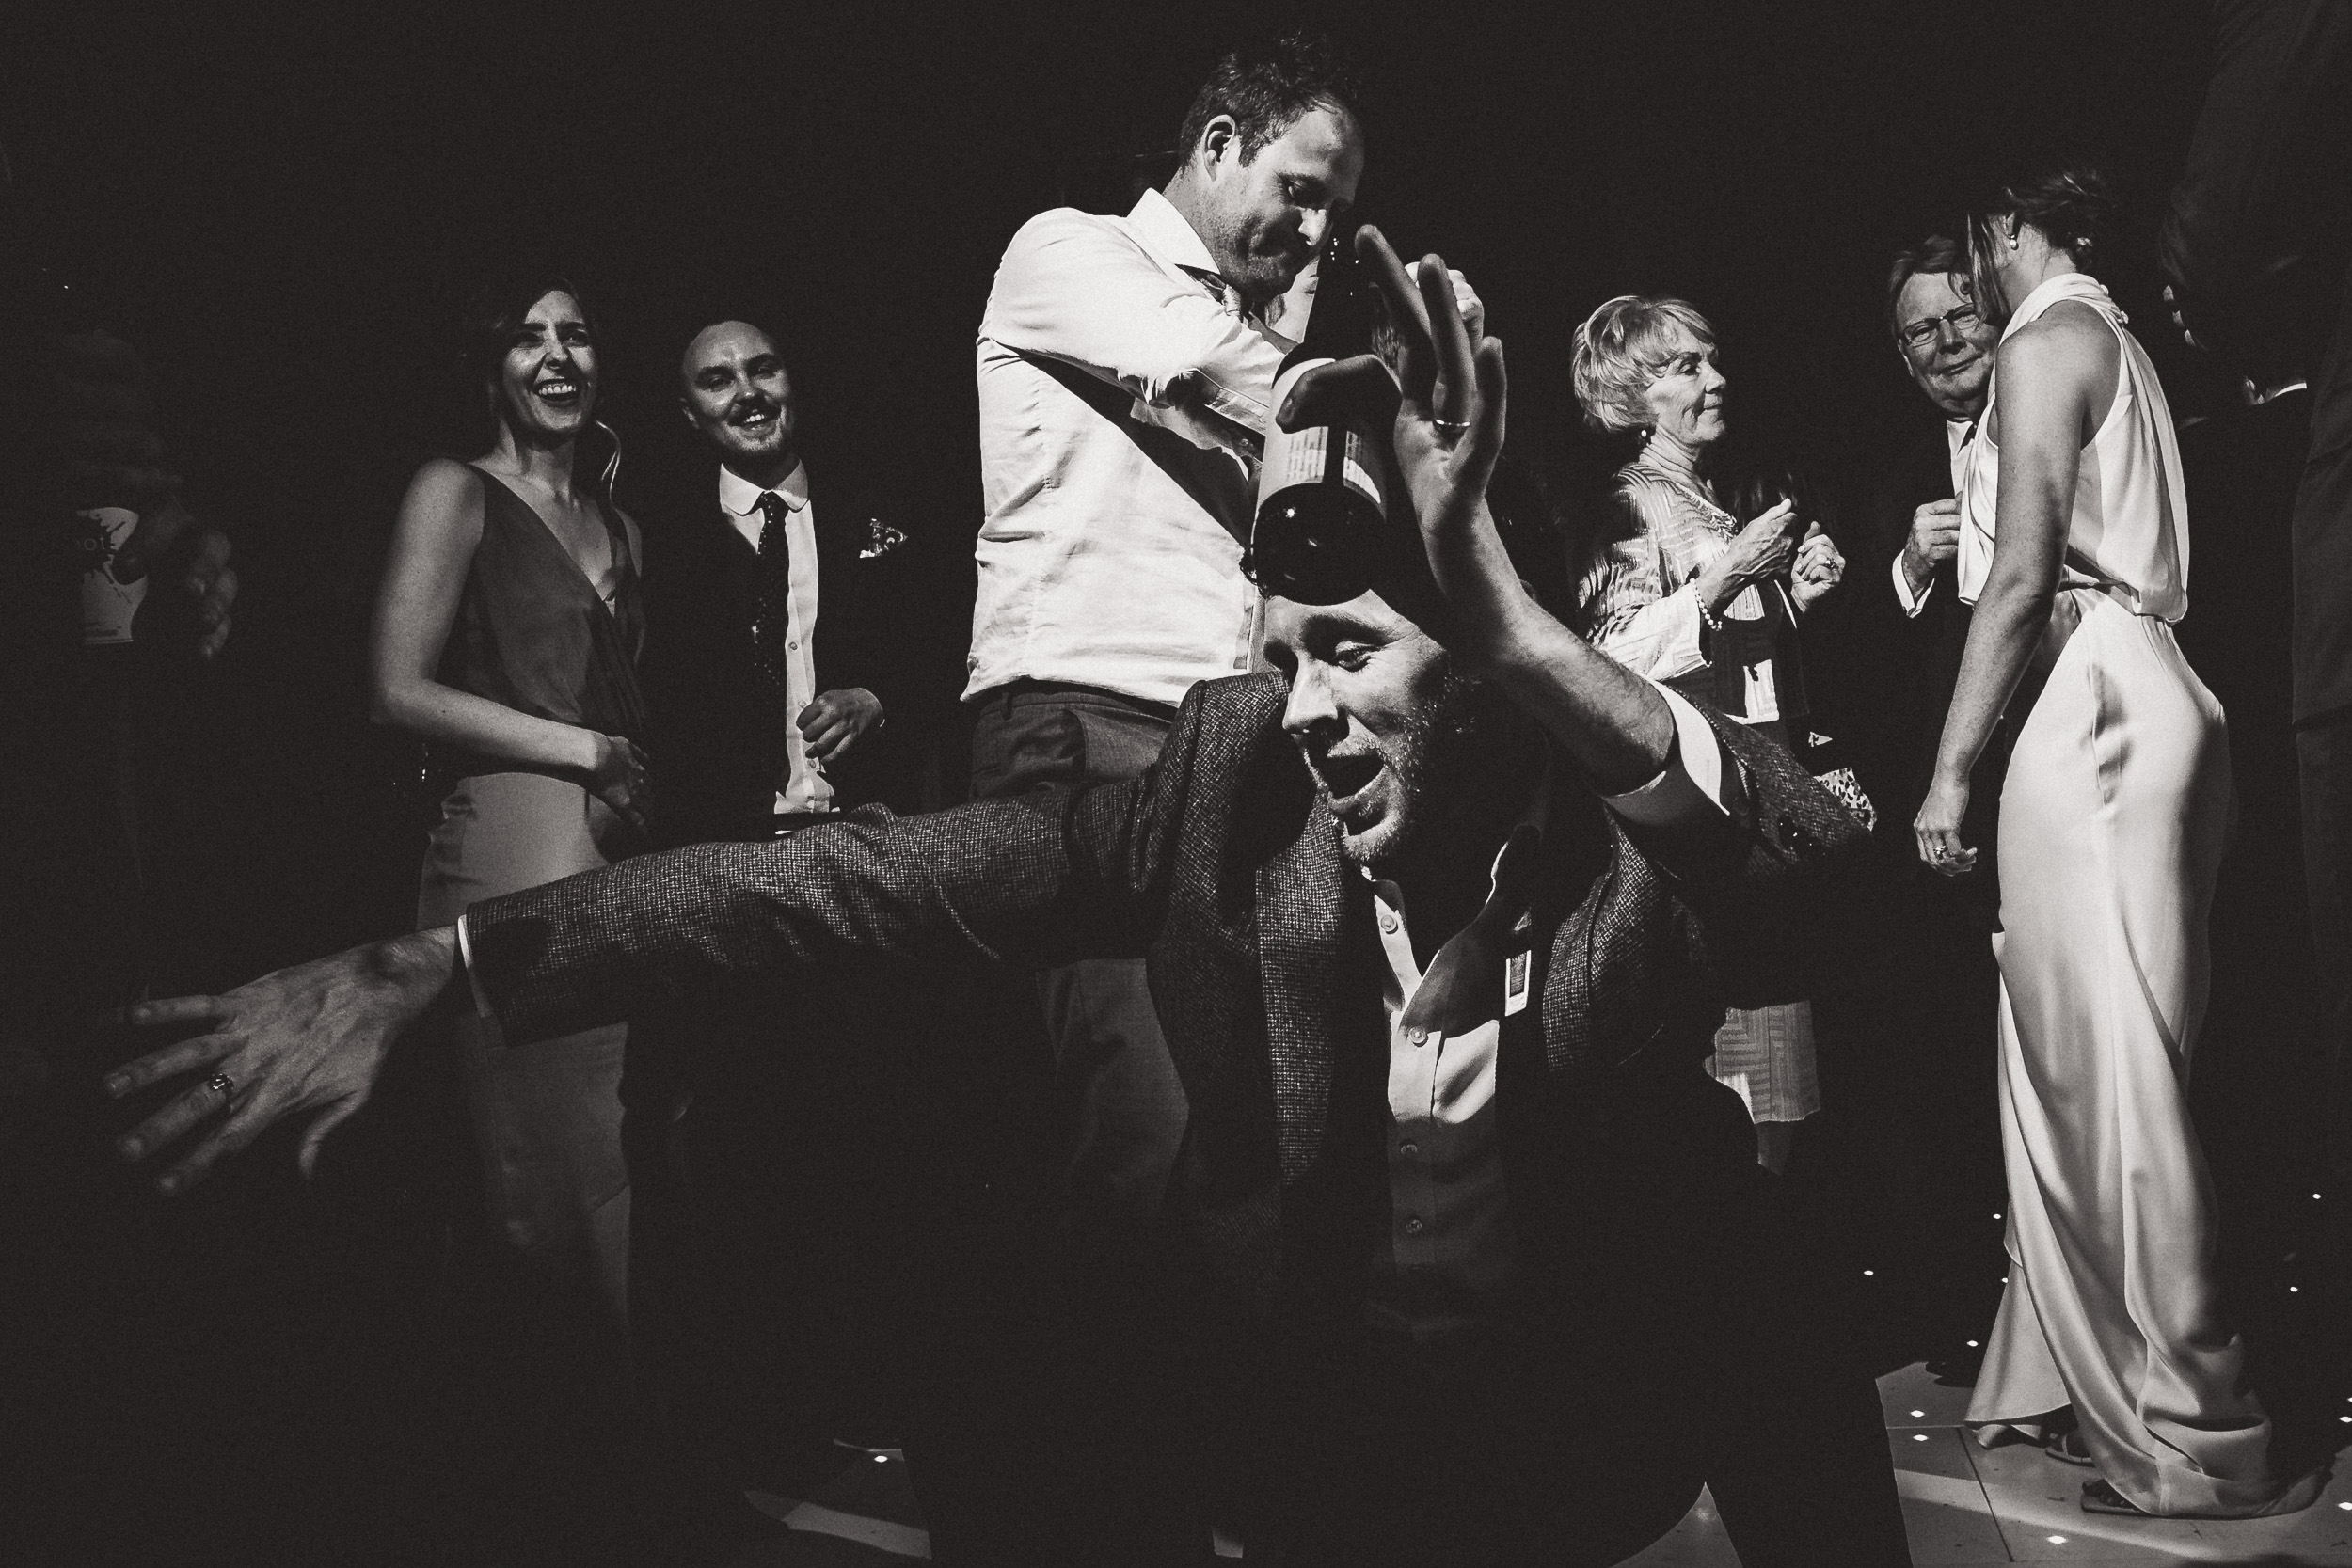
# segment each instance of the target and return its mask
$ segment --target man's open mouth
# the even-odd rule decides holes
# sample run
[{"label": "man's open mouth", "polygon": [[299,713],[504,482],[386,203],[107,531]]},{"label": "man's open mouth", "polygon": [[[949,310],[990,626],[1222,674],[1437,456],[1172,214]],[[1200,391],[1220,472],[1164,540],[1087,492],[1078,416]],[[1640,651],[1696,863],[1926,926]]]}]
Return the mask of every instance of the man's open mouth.
[{"label": "man's open mouth", "polygon": [[1382,770],[1383,763],[1377,755],[1326,755],[1315,764],[1315,769],[1334,805],[1353,800]]}]

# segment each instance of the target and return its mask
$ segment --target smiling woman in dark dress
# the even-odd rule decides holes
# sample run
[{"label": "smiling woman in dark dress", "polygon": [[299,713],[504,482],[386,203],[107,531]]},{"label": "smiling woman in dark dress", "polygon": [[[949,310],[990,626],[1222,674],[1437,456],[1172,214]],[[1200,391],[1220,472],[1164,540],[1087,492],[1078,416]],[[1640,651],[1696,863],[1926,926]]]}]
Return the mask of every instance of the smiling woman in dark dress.
[{"label": "smiling woman in dark dress", "polygon": [[[644,721],[633,666],[643,634],[637,526],[611,504],[611,471],[583,470],[581,440],[595,424],[599,358],[580,291],[559,278],[544,277],[479,299],[469,319],[469,366],[497,424],[494,445],[472,463],[433,458],[418,470],[399,512],[370,637],[373,717],[422,740],[437,772],[453,779],[423,863],[417,917],[421,929],[450,923],[470,903],[604,865],[642,832],[645,777],[636,744]],[[488,1221],[502,1256],[565,1314],[617,1328],[625,1322],[628,1186],[619,1143],[623,1025],[517,1047],[502,1044],[490,1022],[466,1015],[454,1024],[463,1089],[482,1163]]]}]

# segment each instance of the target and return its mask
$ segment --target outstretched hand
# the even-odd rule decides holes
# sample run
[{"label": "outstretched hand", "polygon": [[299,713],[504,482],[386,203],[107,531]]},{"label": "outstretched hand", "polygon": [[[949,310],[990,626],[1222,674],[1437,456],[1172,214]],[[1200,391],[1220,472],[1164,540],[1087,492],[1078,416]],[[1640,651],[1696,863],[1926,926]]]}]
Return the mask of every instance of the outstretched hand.
[{"label": "outstretched hand", "polygon": [[445,927],[366,946],[271,974],[218,997],[188,996],[141,1004],[125,1010],[122,1022],[141,1030],[202,1025],[204,1032],[132,1061],[106,1076],[105,1091],[118,1099],[152,1085],[203,1074],[117,1142],[117,1153],[133,1164],[172,1150],[177,1155],[156,1180],[160,1191],[174,1194],[200,1181],[220,1158],[242,1149],[269,1127],[292,1115],[312,1113],[296,1157],[306,1177],[312,1171],[323,1138],[366,1103],[395,1038],[441,997],[456,970],[455,932]]}]

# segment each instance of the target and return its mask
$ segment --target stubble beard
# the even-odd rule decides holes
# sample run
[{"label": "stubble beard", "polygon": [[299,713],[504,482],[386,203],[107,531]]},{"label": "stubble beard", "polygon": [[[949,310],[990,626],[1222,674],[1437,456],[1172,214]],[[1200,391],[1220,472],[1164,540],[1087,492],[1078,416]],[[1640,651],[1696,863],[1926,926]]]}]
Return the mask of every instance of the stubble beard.
[{"label": "stubble beard", "polygon": [[[1494,720],[1492,705],[1502,700],[1486,681],[1448,672],[1436,697],[1404,722],[1395,737],[1377,748],[1393,786],[1390,812],[1362,832],[1351,833],[1343,820],[1339,822],[1341,852],[1350,863],[1371,869],[1394,864],[1414,853],[1469,796],[1486,752]],[[1331,804],[1328,788],[1319,784],[1327,809]]]}]

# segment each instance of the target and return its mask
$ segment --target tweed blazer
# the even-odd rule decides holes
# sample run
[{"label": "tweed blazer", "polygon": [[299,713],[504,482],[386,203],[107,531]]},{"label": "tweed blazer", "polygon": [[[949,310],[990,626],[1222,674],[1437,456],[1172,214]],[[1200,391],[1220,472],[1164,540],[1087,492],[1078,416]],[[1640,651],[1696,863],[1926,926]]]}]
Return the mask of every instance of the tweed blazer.
[{"label": "tweed blazer", "polygon": [[[1283,683],[1263,674],[1200,684],[1186,697],[1159,763],[1140,779],[899,818],[875,807],[778,842],[690,847],[473,906],[466,927],[473,974],[513,1039],[546,1037],[731,982],[882,958],[932,962],[973,957],[1033,965],[1141,954],[1191,1115],[1170,1201],[1170,1231],[1234,1306],[1253,1312],[1289,1299],[1351,1300],[1387,1212],[1381,1163],[1387,1046],[1367,887],[1340,856],[1335,827],[1281,723]],[[1842,876],[1864,830],[1782,750],[1732,721],[1708,716],[1745,787],[1738,810],[1695,828],[1656,832],[1628,826],[1587,792],[1556,794],[1528,922],[1539,1004],[1507,1019],[1500,1050],[1501,1139],[1515,1217],[1539,1266],[1597,1264],[1595,1219],[1640,1230],[1661,1172],[1754,1169],[1740,1102],[1702,1070],[1724,1006],[1785,1000],[1812,983],[1805,956],[1843,946],[1808,939],[1815,922],[1849,912]]]}]

